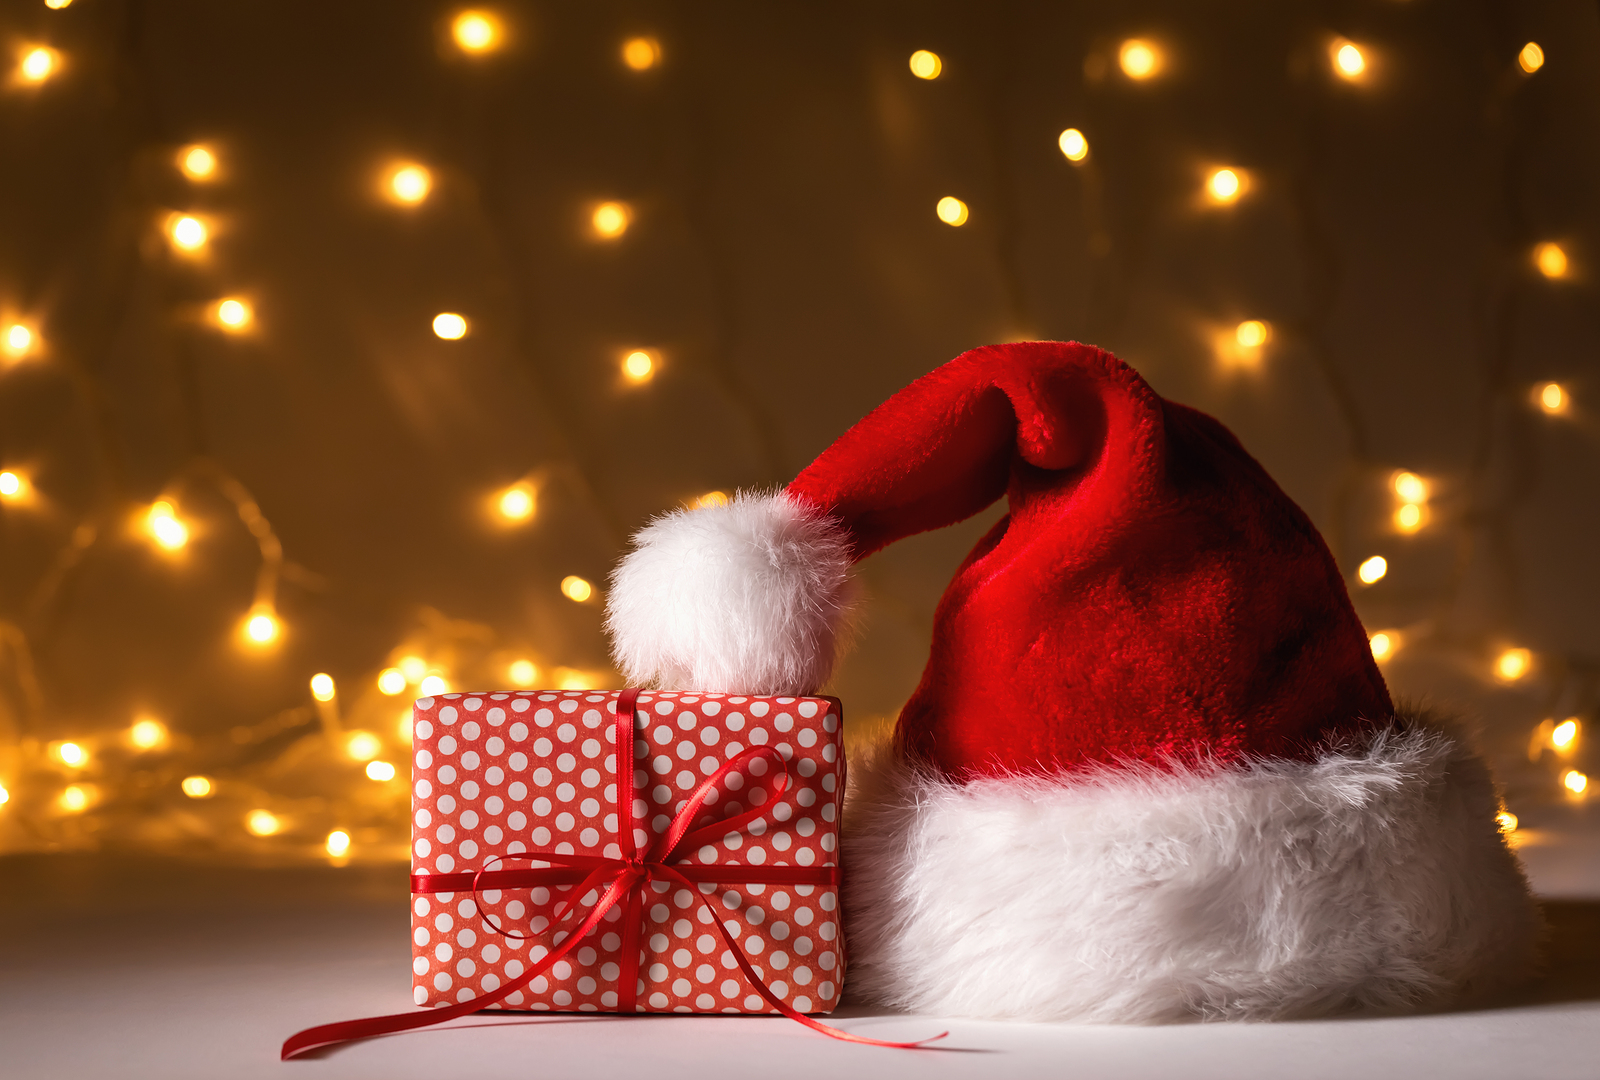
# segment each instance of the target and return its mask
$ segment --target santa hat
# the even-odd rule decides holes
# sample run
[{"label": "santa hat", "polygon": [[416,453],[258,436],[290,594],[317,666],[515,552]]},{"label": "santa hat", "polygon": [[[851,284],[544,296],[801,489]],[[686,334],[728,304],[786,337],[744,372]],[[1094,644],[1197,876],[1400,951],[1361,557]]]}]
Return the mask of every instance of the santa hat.
[{"label": "santa hat", "polygon": [[721,692],[805,693],[827,681],[849,605],[849,565],[899,538],[964,520],[1006,495],[1010,509],[962,563],[936,610],[930,661],[886,748],[857,772],[844,852],[852,989],[893,1005],[949,1015],[1136,1021],[1212,1016],[1263,1018],[1437,1007],[1478,997],[1515,980],[1529,967],[1538,921],[1519,868],[1495,826],[1497,800],[1486,769],[1458,738],[1417,716],[1397,716],[1335,563],[1312,523],[1216,419],[1161,398],[1128,366],[1091,346],[1038,342],[978,348],[918,380],[860,421],[781,492],[668,515],[645,528],[614,575],[607,616],[618,663],[632,682]]}]

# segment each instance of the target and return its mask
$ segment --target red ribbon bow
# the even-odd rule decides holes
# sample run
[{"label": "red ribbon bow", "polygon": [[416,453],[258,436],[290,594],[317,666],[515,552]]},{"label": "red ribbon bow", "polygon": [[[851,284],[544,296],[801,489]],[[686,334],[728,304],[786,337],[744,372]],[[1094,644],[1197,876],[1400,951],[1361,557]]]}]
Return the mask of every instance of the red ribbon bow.
[{"label": "red ribbon bow", "polygon": [[[633,833],[634,717],[639,689],[626,689],[619,695],[615,709],[616,786],[618,858],[539,851],[493,855],[475,873],[413,874],[412,892],[449,892],[471,890],[480,916],[495,932],[508,937],[527,938],[504,929],[478,906],[479,889],[577,884],[551,920],[552,928],[575,909],[574,903],[593,889],[604,889],[585,918],[571,933],[554,935],[554,949],[516,978],[481,996],[438,1009],[353,1020],[318,1026],[298,1032],[283,1043],[281,1057],[284,1061],[323,1046],[437,1024],[487,1008],[524,987],[563,958],[618,904],[622,904],[623,933],[618,1012],[635,1013],[644,889],[653,880],[674,881],[686,887],[708,912],[742,972],[761,997],[786,1017],[832,1038],[868,1045],[913,1049],[948,1033],[915,1042],[891,1042],[862,1037],[828,1026],[791,1008],[770,991],[697,884],[713,882],[838,885],[838,867],[758,866],[677,864],[680,851],[694,851],[705,842],[740,829],[775,806],[789,785],[788,767],[775,749],[763,746],[742,751],[699,785],[663,835],[641,857]],[[780,770],[771,797],[765,804],[697,829],[690,828],[709,794],[725,777],[760,758],[770,758]],[[488,868],[507,859],[539,861],[554,865],[507,871]]]}]

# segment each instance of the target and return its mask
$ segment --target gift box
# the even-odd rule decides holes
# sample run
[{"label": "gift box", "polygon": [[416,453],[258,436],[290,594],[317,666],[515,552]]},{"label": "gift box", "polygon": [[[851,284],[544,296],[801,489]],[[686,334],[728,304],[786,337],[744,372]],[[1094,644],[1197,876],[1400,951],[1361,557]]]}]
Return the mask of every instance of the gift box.
[{"label": "gift box", "polygon": [[839,702],[824,697],[761,697],[682,692],[531,691],[441,695],[417,700],[414,710],[412,890],[413,996],[418,1006],[453,1006],[494,994],[560,949],[563,956],[522,987],[483,1007],[524,1010],[732,1013],[828,1013],[838,1001],[844,964],[838,905],[838,830],[845,771]]}]

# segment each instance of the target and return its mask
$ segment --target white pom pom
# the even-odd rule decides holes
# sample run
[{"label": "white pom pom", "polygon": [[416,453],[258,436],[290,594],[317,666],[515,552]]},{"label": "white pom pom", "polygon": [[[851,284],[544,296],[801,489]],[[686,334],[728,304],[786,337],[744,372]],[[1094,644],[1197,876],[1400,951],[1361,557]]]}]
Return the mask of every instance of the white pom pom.
[{"label": "white pom pom", "polygon": [[807,694],[821,688],[831,674],[838,637],[849,607],[848,571],[852,561],[847,534],[838,522],[781,492],[773,495],[739,493],[729,504],[667,513],[634,536],[634,549],[613,572],[606,617],[615,659],[631,685],[745,694]]}]

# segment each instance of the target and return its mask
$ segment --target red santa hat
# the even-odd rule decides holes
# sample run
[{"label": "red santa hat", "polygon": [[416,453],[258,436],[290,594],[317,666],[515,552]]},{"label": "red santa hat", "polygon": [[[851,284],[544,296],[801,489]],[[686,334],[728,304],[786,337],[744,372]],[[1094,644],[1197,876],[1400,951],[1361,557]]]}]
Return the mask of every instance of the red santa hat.
[{"label": "red santa hat", "polygon": [[1091,346],[1038,342],[988,347],[965,354],[907,387],[858,423],[777,495],[742,495],[727,505],[670,514],[644,528],[614,575],[607,616],[618,663],[632,682],[723,692],[803,694],[826,683],[850,605],[849,565],[897,539],[967,519],[1005,494],[1010,509],[961,565],[936,610],[930,661],[886,748],[857,770],[846,835],[846,922],[855,992],[893,1005],[949,1015],[1143,1022],[1201,1016],[1263,1018],[1437,1007],[1483,995],[1521,976],[1529,965],[1538,922],[1523,879],[1495,826],[1496,797],[1486,769],[1458,738],[1420,716],[1396,714],[1334,561],[1312,523],[1216,419],[1161,398],[1128,366]]}]

